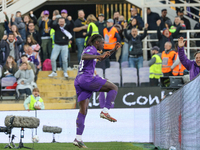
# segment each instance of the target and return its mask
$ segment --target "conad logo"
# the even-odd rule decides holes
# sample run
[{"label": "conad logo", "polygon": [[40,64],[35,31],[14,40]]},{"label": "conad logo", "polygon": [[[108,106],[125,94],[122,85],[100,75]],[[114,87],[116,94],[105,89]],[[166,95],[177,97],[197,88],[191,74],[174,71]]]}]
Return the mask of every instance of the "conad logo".
[{"label": "conad logo", "polygon": [[[137,105],[135,104],[142,105],[146,105],[149,101],[149,105],[152,105],[155,101],[158,105],[160,102],[160,101],[158,97],[159,96],[156,96],[152,98],[151,94],[150,93],[148,97],[144,96],[140,96],[135,99],[135,101],[131,102],[127,102],[126,100],[128,96],[134,96],[134,92],[130,92],[126,94],[123,96],[123,103],[128,106]],[[161,94],[161,99],[163,99],[165,95],[165,91],[162,91]]]}]

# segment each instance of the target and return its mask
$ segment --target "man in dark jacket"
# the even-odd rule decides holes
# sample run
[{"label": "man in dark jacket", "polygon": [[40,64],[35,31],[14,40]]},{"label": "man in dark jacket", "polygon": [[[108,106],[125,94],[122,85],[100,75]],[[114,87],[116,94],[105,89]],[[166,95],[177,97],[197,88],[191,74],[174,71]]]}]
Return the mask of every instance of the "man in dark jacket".
[{"label": "man in dark jacket", "polygon": [[100,21],[96,22],[96,24],[99,30],[99,34],[103,37],[104,36],[103,33],[104,28],[106,28],[106,22],[104,20],[105,16],[104,18],[104,13],[103,15],[102,13],[98,15],[98,20]]},{"label": "man in dark jacket", "polygon": [[130,9],[131,13],[131,17],[128,21],[129,23],[132,17],[133,18],[135,18],[138,22],[139,26],[143,28],[144,26],[144,22],[141,17],[138,13],[136,8],[132,8]]},{"label": "man in dark jacket", "polygon": [[28,29],[29,29],[27,32],[26,36],[29,37],[27,36],[32,35],[35,41],[37,41],[38,44],[41,45],[41,38],[39,33],[36,29],[35,31],[35,24],[32,22],[31,21],[28,25]]},{"label": "man in dark jacket", "polygon": [[129,46],[129,67],[137,68],[138,69],[142,67],[143,67],[143,54],[142,45],[142,41],[146,36],[147,34],[148,24],[145,24],[144,34],[140,35],[138,35],[138,30],[135,28],[134,27],[131,31],[131,35],[130,33],[128,36],[126,26],[128,24],[125,24],[124,27],[124,32],[125,36],[128,40]]},{"label": "man in dark jacket", "polygon": [[[176,16],[174,22],[174,28],[177,28],[179,25],[181,28],[181,30],[186,30],[186,27],[184,23],[180,18],[179,16]],[[174,38],[178,38],[182,37],[186,38],[186,33],[180,33],[176,36],[174,36]]]},{"label": "man in dark jacket", "polygon": [[169,32],[169,29],[164,29],[162,35],[160,29],[161,20],[158,20],[157,23],[157,34],[159,41],[160,52],[162,53],[165,49],[164,46],[166,42],[171,42],[172,44],[172,49],[176,48],[175,47],[173,39],[175,37],[179,34],[181,27],[179,26],[177,27],[175,32],[173,33]]},{"label": "man in dark jacket", "polygon": [[160,16],[161,20],[161,25],[160,26],[162,31],[165,27],[165,21],[170,20],[166,15],[167,15],[167,9],[162,9],[161,12],[161,18]]},{"label": "man in dark jacket", "polygon": [[51,56],[52,71],[54,71],[48,76],[50,77],[57,76],[56,69],[56,60],[59,54],[61,53],[62,59],[63,68],[64,72],[64,77],[68,77],[67,71],[68,65],[68,60],[67,62],[68,56],[68,44],[70,39],[72,39],[72,35],[70,34],[69,29],[70,29],[68,25],[65,25],[65,18],[59,18],[58,23],[59,24],[53,24],[53,22],[56,18],[56,16],[54,16],[52,21],[50,23],[50,27],[54,29],[55,31],[55,43]]},{"label": "man in dark jacket", "polygon": [[[157,28],[156,21],[160,19],[160,17],[157,13],[153,12],[152,12],[150,8],[147,8],[147,22],[149,25],[148,30],[157,30]],[[150,35],[150,39],[158,39],[157,34],[155,33],[151,33]],[[158,42],[151,42],[152,47],[158,45]]]},{"label": "man in dark jacket", "polygon": [[182,6],[181,8],[177,10],[177,14],[181,19],[182,21],[183,19],[185,26],[186,24],[186,28],[187,30],[191,29],[191,25],[189,20],[188,19],[184,17],[184,9]]},{"label": "man in dark jacket", "polygon": [[[5,61],[9,55],[13,57],[14,58],[16,62],[20,59],[19,49],[19,45],[23,43],[23,41],[21,37],[17,35],[17,33],[16,32],[12,33],[9,33],[8,38],[9,39],[5,39],[7,38],[5,34],[4,36],[0,43],[0,49],[6,48],[5,49]],[[17,39],[16,41],[14,37],[18,38]]]}]

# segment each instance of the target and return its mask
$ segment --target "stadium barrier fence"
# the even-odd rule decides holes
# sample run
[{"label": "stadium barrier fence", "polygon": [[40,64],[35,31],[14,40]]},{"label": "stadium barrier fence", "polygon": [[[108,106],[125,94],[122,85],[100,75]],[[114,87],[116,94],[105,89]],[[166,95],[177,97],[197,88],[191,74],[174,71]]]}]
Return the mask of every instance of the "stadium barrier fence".
[{"label": "stadium barrier fence", "polygon": [[150,140],[155,144],[153,145],[158,146],[161,148],[167,149],[171,146],[175,146],[177,150],[199,150],[200,148],[200,91],[200,87],[198,83],[200,82],[200,76],[197,76],[196,78],[183,86],[183,87],[176,91],[171,95],[162,100],[160,104],[150,107]]}]

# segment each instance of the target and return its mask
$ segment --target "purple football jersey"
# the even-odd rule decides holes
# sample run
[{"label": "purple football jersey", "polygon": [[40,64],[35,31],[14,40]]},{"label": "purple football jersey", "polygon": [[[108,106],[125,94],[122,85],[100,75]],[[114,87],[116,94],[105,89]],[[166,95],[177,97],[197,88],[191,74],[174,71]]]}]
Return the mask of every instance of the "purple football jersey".
[{"label": "purple football jersey", "polygon": [[[81,60],[79,65],[78,74],[79,76],[79,74],[83,74],[92,75],[93,76],[95,68],[96,63],[96,59],[91,59],[93,60]],[[90,46],[86,47],[83,51],[82,56],[83,54],[96,55],[100,55],[97,51],[97,49],[93,46]]]}]

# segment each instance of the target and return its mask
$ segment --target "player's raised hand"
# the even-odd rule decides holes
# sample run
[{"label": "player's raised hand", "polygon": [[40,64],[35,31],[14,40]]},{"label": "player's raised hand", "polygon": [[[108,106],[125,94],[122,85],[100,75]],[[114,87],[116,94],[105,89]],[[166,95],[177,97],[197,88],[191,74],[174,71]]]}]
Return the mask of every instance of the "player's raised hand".
[{"label": "player's raised hand", "polygon": [[110,52],[108,51],[104,52],[103,54],[99,55],[97,59],[100,61],[104,59],[105,58],[110,56]]},{"label": "player's raised hand", "polygon": [[185,43],[183,37],[180,37],[178,40],[178,45],[180,48],[184,47]]}]

